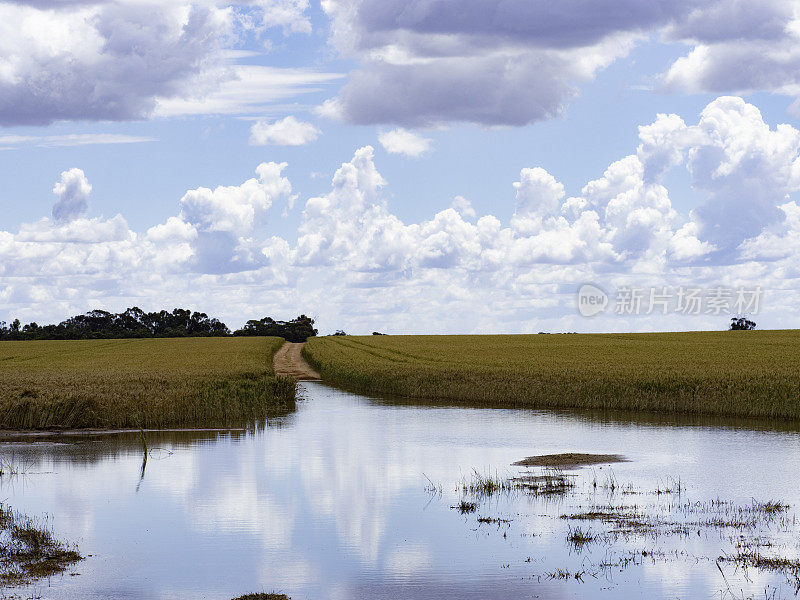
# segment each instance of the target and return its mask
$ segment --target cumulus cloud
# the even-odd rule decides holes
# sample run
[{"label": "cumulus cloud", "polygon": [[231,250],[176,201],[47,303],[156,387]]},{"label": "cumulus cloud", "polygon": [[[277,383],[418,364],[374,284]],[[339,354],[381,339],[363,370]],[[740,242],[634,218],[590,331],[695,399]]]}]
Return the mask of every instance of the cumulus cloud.
[{"label": "cumulus cloud", "polygon": [[380,133],[378,138],[380,143],[386,151],[392,154],[401,154],[410,157],[417,158],[429,152],[431,148],[432,140],[414,132],[401,128],[396,129]]},{"label": "cumulus cloud", "polygon": [[[340,56],[357,62],[340,92],[320,107],[320,113],[358,124],[390,124],[412,129],[456,121],[488,125],[522,125],[560,115],[585,83],[644,40],[684,44],[687,49],[664,73],[660,85],[665,90],[724,93],[764,90],[800,97],[800,0],[564,0],[554,3],[513,0],[491,3],[475,0],[454,3],[447,0],[324,0],[321,5],[330,20],[330,43]],[[267,104],[303,93],[319,91],[341,76],[305,68],[280,68],[238,60],[253,55],[240,49],[244,42],[262,41],[269,48],[268,33],[311,34],[310,0],[186,0],[157,4],[144,0],[105,1],[101,0],[0,1],[0,125],[45,124],[60,120],[121,120],[193,114],[264,114]]]},{"label": "cumulus cloud", "polygon": [[309,5],[309,0],[251,0],[250,4],[254,5],[260,9],[256,17],[258,25],[265,30],[274,27],[281,27],[285,33],[300,33],[309,34],[313,30],[307,12]]},{"label": "cumulus cloud", "polygon": [[[278,69],[266,71],[236,65],[228,48],[243,31],[256,30],[256,35],[272,27],[282,27],[286,33],[311,31],[306,12],[308,0],[254,0],[237,4],[185,1],[156,4],[138,0],[107,2],[87,0],[83,2],[0,3],[0,125],[40,125],[59,120],[122,120],[147,118],[158,108],[161,113],[180,112],[181,102],[188,102],[196,109],[200,101],[219,92],[225,84],[237,89],[234,82],[272,75],[271,85],[258,88],[267,96],[251,98],[251,102],[289,95],[293,88]],[[223,98],[217,95],[210,109],[217,108]]]},{"label": "cumulus cloud", "polygon": [[[332,194],[308,201],[299,253],[315,264],[344,264],[349,271],[435,267],[495,267],[500,264],[529,265],[539,263],[576,264],[598,260],[615,269],[627,264],[658,271],[671,261],[703,260],[722,265],[739,259],[742,244],[785,220],[785,199],[800,186],[800,132],[785,124],[771,129],[756,107],[734,97],[721,97],[704,108],[697,125],[688,126],[677,115],[659,115],[653,124],[641,128],[638,151],[611,164],[600,178],[588,182],[577,196],[567,197],[563,184],[541,167],[523,168],[516,184],[516,205],[508,229],[499,228],[495,219],[469,224],[469,205],[461,198],[426,222],[405,226],[392,215],[380,199],[382,181],[376,173],[371,148],[365,148],[335,174]],[[668,189],[660,182],[667,171],[682,164],[690,174],[698,202],[694,211],[683,217],[673,208]],[[359,185],[362,178],[371,184]]]},{"label": "cumulus cloud", "polygon": [[763,90],[800,95],[800,13],[798,0],[604,0],[598,1],[568,0],[555,3],[514,0],[498,3],[399,0],[326,0],[321,5],[332,20],[331,43],[343,56],[360,60],[340,94],[325,106],[326,113],[359,124],[391,123],[413,127],[460,120],[487,125],[521,125],[558,116],[584,83],[643,40],[684,43],[690,50],[669,67],[662,80],[663,89],[696,92],[729,93]]},{"label": "cumulus cloud", "polygon": [[258,145],[301,146],[315,141],[322,132],[311,123],[300,121],[291,115],[282,119],[271,122],[262,120],[257,121],[250,129],[250,145]]},{"label": "cumulus cloud", "polygon": [[69,222],[85,214],[88,209],[88,198],[92,188],[83,171],[77,168],[73,168],[61,173],[61,179],[54,185],[53,192],[58,198],[52,209],[52,218],[58,222]]},{"label": "cumulus cloud", "polygon": [[666,41],[679,41],[691,46],[690,50],[673,63],[661,79],[662,90],[695,93],[745,93],[763,91],[791,96],[796,98],[789,111],[796,115],[800,110],[800,12],[800,3],[796,0],[760,0],[756,2],[741,0],[720,0],[694,10],[683,20],[667,28],[664,33]]},{"label": "cumulus cloud", "polygon": [[520,174],[520,181],[513,183],[516,193],[516,205],[512,224],[517,231],[534,232],[541,229],[544,220],[555,216],[559,213],[561,201],[565,195],[564,186],[545,170],[540,167],[523,169]]},{"label": "cumulus cloud", "polygon": [[457,212],[467,219],[471,219],[476,218],[477,214],[470,201],[462,196],[456,196],[450,206]]},{"label": "cumulus cloud", "polygon": [[490,125],[524,125],[534,121],[552,118],[561,113],[566,102],[577,94],[577,83],[591,79],[595,73],[629,51],[633,40],[632,36],[620,35],[586,48],[548,49],[507,47],[503,45],[485,48],[479,55],[458,45],[453,54],[435,49],[432,54],[410,55],[403,51],[396,55],[394,48],[371,52],[360,68],[351,73],[339,96],[335,114],[352,123],[363,124],[393,123],[409,127],[425,127],[452,121],[462,121]]},{"label": "cumulus cloud", "polygon": [[701,200],[691,213],[690,222],[680,230],[674,243],[681,248],[676,255],[695,256],[715,254],[716,260],[734,260],[742,242],[759,235],[765,229],[781,223],[785,217],[783,206],[788,195],[800,189],[800,132],[785,123],[772,128],[765,122],[758,108],[738,97],[719,97],[703,110],[697,125],[688,126],[676,115],[660,115],[652,125],[640,128],[640,144],[637,155],[654,179],[675,165],[684,163],[692,179],[692,185]]},{"label": "cumulus cloud", "polygon": [[225,12],[209,6],[170,4],[158,5],[106,3],[63,10],[41,10],[27,6],[0,4],[0,90],[0,125],[43,124],[62,119],[117,120],[145,117],[154,109],[156,97],[188,94],[202,83],[212,85],[229,77],[219,56],[220,39],[226,29],[227,17]]},{"label": "cumulus cloud", "polygon": [[[789,125],[770,126],[754,106],[734,97],[722,97],[710,103],[697,118],[686,121],[675,115],[660,115],[639,130],[639,145],[571,194],[553,174],[535,165],[521,169],[516,182],[510,183],[506,203],[514,211],[507,223],[492,214],[479,215],[464,197],[457,197],[418,222],[406,222],[393,211],[384,191],[389,184],[377,169],[373,147],[360,148],[334,172],[329,191],[305,200],[295,242],[273,234],[268,216],[277,204],[293,198],[284,163],[261,163],[254,177],[235,185],[188,190],[178,202],[176,214],[141,234],[131,231],[123,217],[89,218],[85,202],[90,189],[82,171],[65,171],[55,189],[64,216],[22,225],[17,232],[0,232],[0,276],[4,305],[23,317],[58,318],[85,308],[88,296],[113,309],[145,297],[157,304],[192,303],[238,324],[243,317],[269,313],[290,316],[299,309],[323,315],[323,322],[358,330],[374,330],[376,321],[394,323],[399,330],[462,331],[627,329],[711,327],[724,325],[717,316],[700,315],[697,319],[581,321],[574,311],[574,292],[581,283],[592,281],[610,290],[620,286],[748,285],[781,290],[781,298],[789,298],[800,274],[800,207],[793,197],[800,187],[800,132]],[[674,209],[665,181],[671,169],[687,170],[696,206],[686,215]],[[773,316],[783,326],[800,323],[800,311],[785,315],[785,301]]]},{"label": "cumulus cloud", "polygon": [[[261,163],[256,170],[257,178],[252,178],[237,186],[220,186],[213,190],[203,187],[188,191],[180,201],[180,221],[194,229],[192,244],[193,252],[192,267],[204,272],[231,272],[256,268],[267,263],[267,257],[258,244],[251,239],[254,229],[265,221],[267,212],[274,202],[291,194],[291,183],[282,173],[287,163]],[[178,227],[179,223],[172,222],[171,227]],[[151,232],[155,235],[164,232]]]},{"label": "cumulus cloud", "polygon": [[322,6],[332,20],[332,42],[342,55],[359,58],[361,62],[338,97],[338,114],[354,123],[396,123],[410,127],[452,121],[464,121],[493,125],[521,125],[555,116],[578,91],[578,85],[627,52],[642,32],[667,26],[697,5],[697,0],[643,2],[639,0],[587,2],[577,0],[555,3],[513,1],[490,5],[477,0],[455,4],[443,0],[421,3],[404,0],[326,0]]},{"label": "cumulus cloud", "polygon": [[691,52],[675,61],[664,77],[665,88],[692,92],[739,93],[756,90],[762,90],[798,94],[800,81],[800,70],[797,65],[800,54],[800,4],[795,0],[760,0],[756,2],[741,0],[721,0],[698,6],[680,21],[673,24],[665,30],[666,40],[678,40],[692,45]]},{"label": "cumulus cloud", "polygon": [[696,208],[694,217],[698,224],[701,237],[729,254],[735,251],[743,241],[758,235],[766,228],[782,221],[786,216],[780,207],[791,193],[800,189],[800,160],[797,153],[800,148],[800,132],[789,125],[779,125],[773,130],[764,122],[758,109],[737,97],[725,97],[712,103],[704,109],[697,130],[701,134],[700,141],[689,150],[688,167],[692,175],[694,187],[705,196],[705,201]]}]

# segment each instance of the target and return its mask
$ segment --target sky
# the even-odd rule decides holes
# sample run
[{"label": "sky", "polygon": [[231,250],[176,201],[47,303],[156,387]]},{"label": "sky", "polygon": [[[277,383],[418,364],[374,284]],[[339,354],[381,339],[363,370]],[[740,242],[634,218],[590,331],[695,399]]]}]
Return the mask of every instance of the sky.
[{"label": "sky", "polygon": [[723,330],[732,316],[748,316],[762,328],[800,328],[800,0],[245,0],[234,5],[222,0],[13,0],[0,4],[0,320],[50,323],[87,311],[186,307],[212,315],[237,328],[250,318],[314,316],[322,333],[492,333]]}]

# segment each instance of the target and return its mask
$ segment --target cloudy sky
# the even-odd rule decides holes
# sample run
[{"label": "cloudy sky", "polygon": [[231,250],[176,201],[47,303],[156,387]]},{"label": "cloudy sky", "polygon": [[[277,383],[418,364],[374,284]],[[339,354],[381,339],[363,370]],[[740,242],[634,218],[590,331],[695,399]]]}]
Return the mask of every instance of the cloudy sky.
[{"label": "cloudy sky", "polygon": [[[51,322],[92,309],[190,307],[219,317],[232,327],[264,314],[286,319],[303,312],[317,317],[322,331],[435,333],[721,329],[734,313],[751,315],[761,328],[800,327],[800,0],[246,0],[235,5],[219,0],[10,0],[0,4],[0,320]],[[604,310],[589,319],[575,305],[581,285],[592,284],[609,298]]]}]

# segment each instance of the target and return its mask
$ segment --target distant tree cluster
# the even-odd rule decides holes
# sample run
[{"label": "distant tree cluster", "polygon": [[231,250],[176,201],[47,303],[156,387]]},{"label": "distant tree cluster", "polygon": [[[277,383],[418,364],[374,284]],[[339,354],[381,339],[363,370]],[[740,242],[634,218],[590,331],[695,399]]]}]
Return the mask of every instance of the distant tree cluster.
[{"label": "distant tree cluster", "polygon": [[41,326],[34,322],[24,325],[17,318],[9,324],[0,320],[0,340],[61,340],[139,338],[182,337],[221,337],[233,335],[258,335],[282,337],[290,341],[304,341],[308,337],[316,335],[317,330],[313,328],[314,320],[303,315],[291,321],[275,321],[268,317],[259,321],[251,320],[241,329],[232,333],[223,322],[204,313],[177,308],[172,311],[145,312],[136,306],[119,313],[96,310],[70,318],[60,323]]},{"label": "distant tree cluster", "polygon": [[165,310],[147,313],[137,307],[132,307],[121,313],[113,313],[101,310],[94,310],[82,315],[72,317],[60,323],[41,326],[34,322],[21,326],[18,318],[8,325],[0,320],[0,340],[72,339],[148,338],[153,337],[228,336],[230,332],[224,323],[203,313],[177,308],[170,312]]},{"label": "distant tree cluster", "polygon": [[249,320],[242,329],[235,331],[233,335],[238,336],[273,336],[282,337],[288,341],[293,342],[304,342],[309,337],[316,336],[318,332],[313,326],[314,320],[304,315],[298,317],[289,321],[276,321],[269,317],[266,317],[260,320]]},{"label": "distant tree cluster", "polygon": [[730,330],[752,330],[756,329],[756,323],[743,317],[735,317],[731,319]]}]

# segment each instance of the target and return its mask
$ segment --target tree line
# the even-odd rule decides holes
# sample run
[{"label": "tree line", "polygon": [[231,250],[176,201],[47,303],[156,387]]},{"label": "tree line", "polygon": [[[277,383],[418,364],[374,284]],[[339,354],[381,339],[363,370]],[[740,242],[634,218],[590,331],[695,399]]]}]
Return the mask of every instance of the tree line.
[{"label": "tree line", "polygon": [[223,322],[204,313],[178,308],[171,311],[146,312],[135,306],[118,314],[102,310],[95,310],[69,318],[57,324],[40,325],[34,322],[22,325],[17,318],[9,324],[0,320],[0,340],[62,340],[179,337],[269,336],[282,337],[288,341],[301,342],[317,334],[313,319],[303,315],[289,321],[276,321],[269,317],[259,320],[251,320],[242,328],[232,332]]}]

